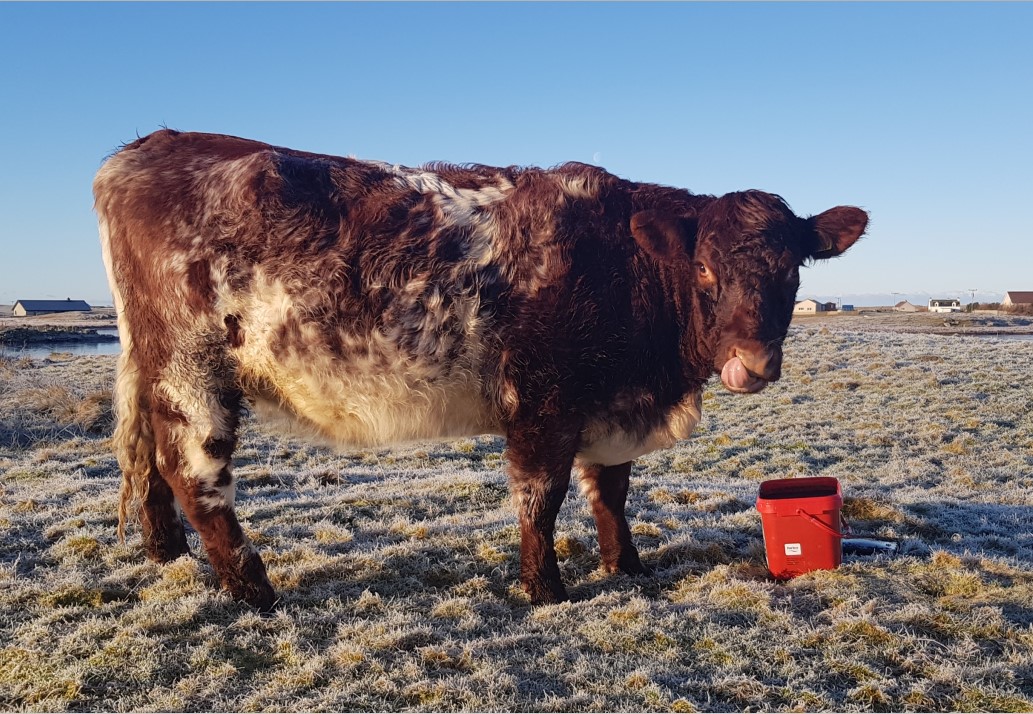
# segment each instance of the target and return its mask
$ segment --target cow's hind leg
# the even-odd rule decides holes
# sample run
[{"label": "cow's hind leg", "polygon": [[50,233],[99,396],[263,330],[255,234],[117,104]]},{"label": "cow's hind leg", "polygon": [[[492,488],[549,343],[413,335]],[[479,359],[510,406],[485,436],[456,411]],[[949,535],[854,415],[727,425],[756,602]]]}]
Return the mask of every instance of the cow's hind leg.
[{"label": "cow's hind leg", "polygon": [[142,501],[140,518],[145,550],[149,558],[159,563],[166,563],[190,552],[186,537],[184,525],[171,488],[155,467],[150,470],[148,490]]},{"label": "cow's hind leg", "polygon": [[123,331],[123,350],[119,358],[114,394],[116,422],[113,440],[113,447],[123,475],[119,512],[119,537],[124,538],[125,523],[138,507],[145,551],[150,559],[163,564],[189,553],[183,522],[176,507],[172,490],[157,468],[155,443],[151,417],[151,402],[143,387],[148,377],[136,362],[132,344],[126,327]]},{"label": "cow's hind leg", "polygon": [[622,572],[633,575],[650,573],[641,561],[639,554],[632,541],[630,528],[626,518],[625,511],[632,462],[612,466],[578,463],[579,485],[589,502],[596,524],[603,568],[610,573]]},{"label": "cow's hind leg", "polygon": [[[225,589],[234,597],[264,611],[271,610],[276,598],[262,560],[242,530],[234,512],[235,482],[231,467],[231,456],[235,447],[241,397],[234,387],[198,389],[196,394],[182,381],[173,383],[166,379],[158,389],[163,408],[156,411],[155,432],[159,466],[185,515],[200,536],[211,564]],[[176,372],[180,380],[187,369]]]}]

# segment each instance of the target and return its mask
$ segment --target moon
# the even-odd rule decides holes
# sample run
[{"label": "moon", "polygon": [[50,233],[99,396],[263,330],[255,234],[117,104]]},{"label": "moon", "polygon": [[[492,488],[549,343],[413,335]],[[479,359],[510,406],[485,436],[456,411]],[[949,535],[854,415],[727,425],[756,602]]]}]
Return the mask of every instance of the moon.
[{"label": "moon", "polygon": [[597,151],[592,154],[592,163],[596,165],[600,165],[602,158],[602,152]]}]

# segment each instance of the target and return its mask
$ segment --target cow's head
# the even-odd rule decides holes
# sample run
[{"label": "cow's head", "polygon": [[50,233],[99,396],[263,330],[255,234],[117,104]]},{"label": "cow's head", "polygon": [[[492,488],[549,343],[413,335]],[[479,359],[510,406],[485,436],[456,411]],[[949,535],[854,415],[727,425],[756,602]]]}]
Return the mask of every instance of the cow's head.
[{"label": "cow's head", "polygon": [[692,313],[692,346],[695,358],[708,360],[728,390],[741,393],[755,393],[781,376],[782,344],[788,330],[799,284],[799,268],[809,260],[822,260],[841,255],[863,235],[869,218],[860,208],[840,206],[806,219],[797,217],[780,197],[757,190],[727,194],[711,202],[695,216],[674,216],[650,209],[633,215],[631,229],[638,243],[673,275],[679,294]]}]

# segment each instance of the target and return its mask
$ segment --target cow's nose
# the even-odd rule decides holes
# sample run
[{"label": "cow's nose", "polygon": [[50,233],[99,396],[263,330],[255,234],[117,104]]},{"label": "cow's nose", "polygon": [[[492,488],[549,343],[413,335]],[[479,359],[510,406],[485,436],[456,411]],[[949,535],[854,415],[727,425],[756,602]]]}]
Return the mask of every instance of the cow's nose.
[{"label": "cow's nose", "polygon": [[742,362],[748,372],[766,381],[771,382],[777,381],[781,375],[782,353],[781,348],[777,347],[763,347],[751,348],[737,347],[734,352]]}]

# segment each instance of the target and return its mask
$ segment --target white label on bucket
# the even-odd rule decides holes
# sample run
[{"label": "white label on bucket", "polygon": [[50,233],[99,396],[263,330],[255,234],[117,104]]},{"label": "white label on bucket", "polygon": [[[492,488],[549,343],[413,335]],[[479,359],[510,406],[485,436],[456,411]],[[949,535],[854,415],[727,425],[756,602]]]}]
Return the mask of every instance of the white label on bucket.
[{"label": "white label on bucket", "polygon": [[785,555],[790,556],[798,556],[802,554],[801,544],[797,543],[787,543],[784,545]]}]

